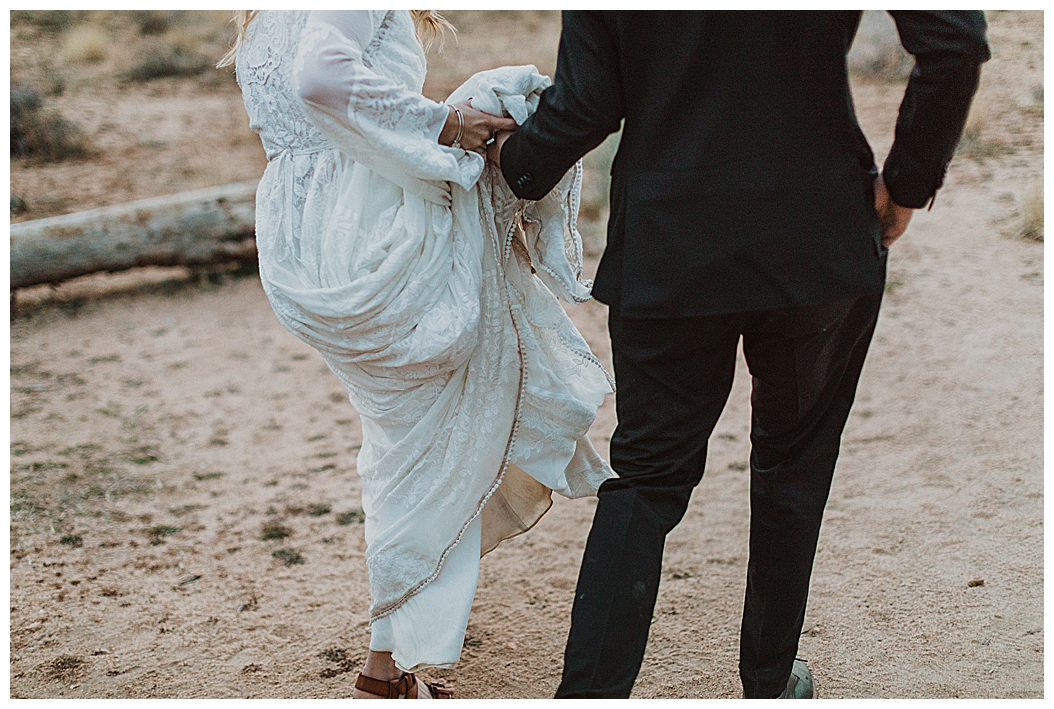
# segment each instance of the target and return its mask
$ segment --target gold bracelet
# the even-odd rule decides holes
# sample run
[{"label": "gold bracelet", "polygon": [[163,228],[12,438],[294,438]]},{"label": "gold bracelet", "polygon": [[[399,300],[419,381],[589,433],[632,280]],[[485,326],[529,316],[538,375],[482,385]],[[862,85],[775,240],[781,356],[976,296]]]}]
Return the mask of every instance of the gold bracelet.
[{"label": "gold bracelet", "polygon": [[458,120],[458,131],[456,136],[450,147],[461,148],[460,140],[463,136],[464,126],[464,120],[462,112],[455,106],[451,106],[455,112]]}]

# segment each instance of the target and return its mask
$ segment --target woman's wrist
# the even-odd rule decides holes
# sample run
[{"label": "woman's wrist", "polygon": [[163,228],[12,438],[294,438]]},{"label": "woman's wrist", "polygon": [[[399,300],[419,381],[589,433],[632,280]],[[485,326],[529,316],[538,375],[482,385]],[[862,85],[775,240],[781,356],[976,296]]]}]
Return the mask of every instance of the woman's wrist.
[{"label": "woman's wrist", "polygon": [[438,140],[439,144],[446,146],[450,146],[453,142],[458,133],[459,123],[456,111],[452,106],[446,105],[447,116],[442,130],[439,135]]}]

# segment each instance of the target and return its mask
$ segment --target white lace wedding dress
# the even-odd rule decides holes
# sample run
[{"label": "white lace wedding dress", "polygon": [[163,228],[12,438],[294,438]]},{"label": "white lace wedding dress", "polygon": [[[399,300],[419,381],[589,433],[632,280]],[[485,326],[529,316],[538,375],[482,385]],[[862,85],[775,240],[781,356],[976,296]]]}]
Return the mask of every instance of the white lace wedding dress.
[{"label": "white lace wedding dress", "polygon": [[[361,479],[371,597],[371,649],[391,652],[402,671],[454,664],[459,658],[482,554],[533,525],[551,505],[551,490],[570,497],[591,495],[612,473],[585,435],[612,383],[553,295],[578,302],[588,298],[590,283],[581,278],[581,242],[575,226],[581,171],[577,165],[548,197],[535,203],[516,200],[497,171],[479,155],[437,144],[449,109],[420,95],[427,66],[408,11],[262,11],[250,22],[235,65],[252,128],[260,134],[269,161],[257,193],[257,236],[262,284],[278,318],[289,330],[316,348],[345,385],[362,421],[363,443],[357,463]],[[449,100],[473,97],[473,105],[495,113],[503,108],[521,123],[549,82],[531,67],[514,67],[478,74]]]}]

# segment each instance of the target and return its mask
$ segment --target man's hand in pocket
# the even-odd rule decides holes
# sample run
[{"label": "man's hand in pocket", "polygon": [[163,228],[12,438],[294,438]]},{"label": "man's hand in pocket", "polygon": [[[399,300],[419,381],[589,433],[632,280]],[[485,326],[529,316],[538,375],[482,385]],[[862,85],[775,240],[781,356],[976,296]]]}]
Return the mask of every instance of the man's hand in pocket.
[{"label": "man's hand in pocket", "polygon": [[880,174],[875,181],[875,208],[880,220],[882,245],[888,248],[905,232],[914,212],[913,208],[903,207],[895,203],[890,196],[883,178]]}]

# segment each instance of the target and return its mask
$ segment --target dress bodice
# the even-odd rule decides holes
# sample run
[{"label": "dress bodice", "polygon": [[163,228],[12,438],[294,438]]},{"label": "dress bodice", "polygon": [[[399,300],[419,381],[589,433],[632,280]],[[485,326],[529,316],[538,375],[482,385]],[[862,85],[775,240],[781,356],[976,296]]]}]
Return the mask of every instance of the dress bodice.
[{"label": "dress bodice", "polygon": [[[332,147],[331,143],[311,122],[299,97],[295,69],[295,61],[310,11],[260,11],[249,24],[236,64],[236,74],[250,121],[250,128],[259,134],[269,160],[281,152],[305,153]],[[361,27],[361,35],[369,38],[362,49],[362,63],[369,70],[394,82],[404,89],[419,93],[423,86],[426,69],[425,55],[415,34],[412,19],[408,11],[368,11],[368,22]]]}]

